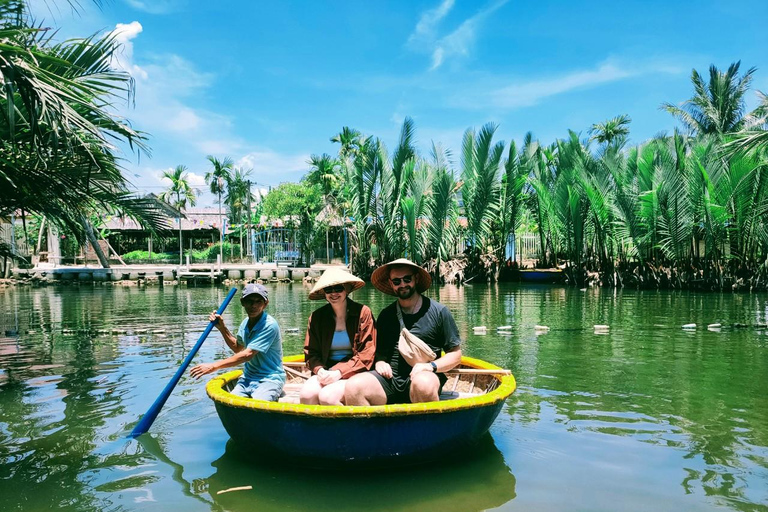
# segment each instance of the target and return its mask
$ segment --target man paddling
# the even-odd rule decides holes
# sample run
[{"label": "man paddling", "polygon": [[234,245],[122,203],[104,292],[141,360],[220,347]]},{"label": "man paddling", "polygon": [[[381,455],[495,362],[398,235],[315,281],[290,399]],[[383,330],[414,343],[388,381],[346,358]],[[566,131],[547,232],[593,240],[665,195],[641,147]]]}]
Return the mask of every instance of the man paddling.
[{"label": "man paddling", "polygon": [[210,363],[199,364],[191,369],[190,374],[197,378],[223,368],[235,367],[245,362],[243,373],[231,393],[239,396],[275,402],[281,394],[286,377],[282,364],[282,350],[280,330],[276,320],[265,311],[269,302],[267,289],[259,283],[249,283],[243,289],[240,302],[248,316],[240,325],[235,337],[226,325],[223,318],[214,311],[209,318],[219,330],[225,342],[236,354],[224,359]]},{"label": "man paddling", "polygon": [[[389,403],[426,402],[439,400],[439,393],[447,379],[444,373],[458,365],[461,359],[461,342],[456,324],[449,310],[443,305],[421,294],[431,286],[431,276],[422,268],[407,259],[398,259],[376,269],[371,277],[372,284],[380,291],[398,297],[396,301],[381,312],[376,323],[378,331],[374,371],[354,375],[347,383],[345,397],[347,405],[383,405]],[[416,338],[426,345],[430,361],[410,364],[398,348],[403,327],[408,330],[407,337]]]}]

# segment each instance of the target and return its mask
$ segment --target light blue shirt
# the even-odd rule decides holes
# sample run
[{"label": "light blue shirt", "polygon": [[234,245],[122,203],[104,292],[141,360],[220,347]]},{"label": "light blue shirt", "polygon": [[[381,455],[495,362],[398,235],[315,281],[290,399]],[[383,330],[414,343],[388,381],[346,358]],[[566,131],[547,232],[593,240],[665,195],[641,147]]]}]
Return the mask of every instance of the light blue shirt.
[{"label": "light blue shirt", "polygon": [[256,352],[253,358],[245,363],[243,375],[247,380],[260,382],[266,380],[284,384],[286,380],[286,375],[282,365],[282,342],[280,330],[277,321],[265,311],[252,329],[248,329],[248,318],[244,319],[237,330],[237,343]]},{"label": "light blue shirt", "polygon": [[330,348],[329,361],[333,363],[339,362],[348,357],[351,357],[353,353],[351,344],[348,333],[345,329],[344,331],[335,331],[332,339],[332,343]]}]

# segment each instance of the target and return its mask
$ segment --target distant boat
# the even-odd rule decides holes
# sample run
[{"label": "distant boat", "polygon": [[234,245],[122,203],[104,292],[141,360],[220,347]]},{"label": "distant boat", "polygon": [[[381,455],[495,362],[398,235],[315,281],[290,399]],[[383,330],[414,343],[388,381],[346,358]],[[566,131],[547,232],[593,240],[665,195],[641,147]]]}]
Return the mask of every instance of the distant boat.
[{"label": "distant boat", "polygon": [[565,277],[565,273],[560,269],[555,268],[551,269],[525,269],[519,270],[520,281],[530,283],[558,283],[564,281]]},{"label": "distant boat", "polygon": [[206,386],[207,393],[213,401],[223,425],[232,439],[243,448],[252,448],[283,457],[304,459],[309,464],[379,464],[396,465],[418,463],[454,453],[459,447],[475,443],[485,434],[499,413],[503,404],[516,387],[515,379],[509,372],[481,360],[462,357],[461,373],[447,374],[448,379],[438,402],[359,407],[308,405],[298,403],[298,390],[309,375],[303,363],[303,355],[284,358],[284,364],[289,374],[284,397],[277,403],[239,397],[229,393],[242,371],[233,371],[211,379]]}]

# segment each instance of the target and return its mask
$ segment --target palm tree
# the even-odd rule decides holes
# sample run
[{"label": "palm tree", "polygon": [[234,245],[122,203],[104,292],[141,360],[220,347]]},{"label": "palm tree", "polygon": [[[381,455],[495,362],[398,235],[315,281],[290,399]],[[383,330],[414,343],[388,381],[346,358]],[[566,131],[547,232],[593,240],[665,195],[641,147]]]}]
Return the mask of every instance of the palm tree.
[{"label": "palm tree", "polygon": [[239,225],[240,247],[240,258],[242,261],[243,255],[243,231],[242,226],[244,218],[249,218],[248,205],[251,197],[250,186],[250,176],[253,169],[244,170],[240,168],[234,168],[234,172],[230,176],[227,186],[227,195],[225,200],[230,216],[235,224]]},{"label": "palm tree", "polygon": [[433,142],[431,151],[432,161],[431,193],[426,206],[428,220],[427,227],[427,237],[425,258],[435,258],[437,271],[439,275],[440,263],[449,259],[451,249],[456,241],[457,231],[458,204],[456,194],[460,184],[456,183],[453,173],[449,168],[450,152]]},{"label": "palm tree", "polygon": [[349,158],[353,158],[359,151],[366,140],[360,131],[345,126],[340,133],[330,138],[331,142],[340,144],[339,154],[339,158],[343,161]]},{"label": "palm tree", "polygon": [[378,201],[377,191],[381,189],[381,182],[387,162],[387,156],[386,151],[379,139],[369,138],[363,143],[354,159],[346,175],[345,195],[349,214],[353,226],[350,232],[353,242],[351,246],[352,257],[351,262],[352,269],[357,275],[366,276],[370,271],[369,266],[371,262],[376,263],[383,255],[379,252],[372,254],[373,243],[375,239],[377,251],[382,240],[379,240]]},{"label": "palm tree", "polygon": [[[188,178],[187,167],[183,165],[179,165],[171,171],[168,170],[164,171],[162,177],[168,179],[171,183],[169,187],[165,192],[160,195],[161,199],[170,204],[180,212],[188,206],[195,206],[197,199],[196,193],[189,183]],[[181,214],[178,218],[179,226],[179,231],[180,265],[183,265],[183,250],[182,233]]]},{"label": "palm tree", "polygon": [[[341,177],[338,172],[339,166],[339,162],[328,154],[320,155],[311,155],[310,160],[307,162],[310,166],[310,170],[304,179],[307,183],[313,186],[318,186],[322,191],[323,199],[326,205],[327,219],[338,216],[337,196],[339,195],[339,187],[341,184]],[[329,250],[329,226],[326,222],[326,257],[330,259]]]},{"label": "palm tree", "polygon": [[[403,123],[400,134],[398,144],[390,160],[384,160],[381,170],[381,188],[378,198],[378,210],[373,220],[378,226],[376,238],[380,245],[385,260],[391,260],[401,256],[405,248],[405,235],[403,231],[403,200],[407,195],[412,177],[415,163],[416,152],[414,144],[415,128],[412,118],[406,118]],[[380,150],[386,154],[385,148],[380,144]]]},{"label": "palm tree", "polygon": [[765,109],[760,109],[745,115],[745,106],[744,97],[749,88],[756,67],[751,68],[739,77],[740,61],[730,65],[726,72],[722,72],[712,64],[709,69],[709,83],[705,82],[704,78],[694,69],[691,78],[694,88],[694,96],[679,106],[664,102],[661,108],[669,112],[683,123],[692,134],[716,134],[721,136],[765,123]]},{"label": "palm tree", "polygon": [[209,184],[210,192],[217,195],[219,208],[220,251],[220,263],[223,263],[223,242],[224,228],[222,218],[222,203],[221,196],[230,180],[234,165],[232,159],[226,156],[222,161],[211,155],[207,155],[207,159],[214,169],[205,174],[205,182]]},{"label": "palm tree", "polygon": [[629,134],[629,129],[628,127],[631,122],[631,118],[625,114],[613,118],[603,122],[594,124],[590,127],[589,132],[592,137],[589,139],[608,146],[615,144],[621,147]]},{"label": "palm tree", "polygon": [[467,219],[469,240],[475,250],[479,250],[478,256],[485,252],[486,244],[491,234],[491,226],[499,211],[499,194],[500,190],[499,173],[500,163],[505,145],[502,141],[494,145],[492,140],[497,127],[492,123],[488,123],[476,134],[474,130],[470,128],[464,133],[462,159],[462,196]]},{"label": "palm tree", "polygon": [[508,150],[508,156],[504,162],[504,173],[502,177],[500,204],[500,217],[499,228],[501,239],[499,254],[503,256],[506,245],[516,243],[515,233],[520,224],[524,205],[524,188],[527,181],[529,170],[521,161],[522,151],[519,155],[515,142],[511,141]]},{"label": "palm tree", "polygon": [[151,230],[159,228],[162,218],[152,199],[139,198],[130,194],[120,163],[114,152],[115,142],[123,142],[140,151],[147,151],[144,135],[132,129],[127,122],[113,115],[110,107],[119,96],[133,94],[133,81],[127,73],[111,68],[112,57],[121,49],[113,34],[53,44],[46,30],[37,28],[28,16],[23,2],[4,0],[0,5],[0,71],[4,84],[0,96],[0,215],[19,210],[44,216],[54,225],[70,229],[80,242],[90,241],[103,267],[110,266],[99,245],[88,219],[108,212],[132,217]]}]

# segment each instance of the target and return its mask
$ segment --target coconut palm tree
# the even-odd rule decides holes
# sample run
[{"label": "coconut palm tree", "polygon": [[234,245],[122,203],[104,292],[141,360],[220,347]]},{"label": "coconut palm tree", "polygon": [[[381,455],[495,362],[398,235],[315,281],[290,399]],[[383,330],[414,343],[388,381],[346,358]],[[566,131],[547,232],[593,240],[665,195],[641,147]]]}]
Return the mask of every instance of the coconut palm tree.
[{"label": "coconut palm tree", "polygon": [[53,44],[47,30],[38,28],[27,15],[24,3],[0,0],[0,71],[4,85],[0,95],[0,214],[19,210],[44,216],[54,225],[70,229],[80,242],[89,241],[103,266],[108,267],[109,262],[101,250],[88,219],[108,212],[132,217],[149,229],[159,228],[162,218],[152,199],[137,198],[129,193],[120,162],[114,153],[114,143],[123,142],[140,151],[147,151],[144,135],[132,129],[128,123],[113,115],[110,106],[121,95],[133,96],[133,81],[127,73],[110,68],[113,57],[121,48],[113,34]]},{"label": "coconut palm tree", "polygon": [[722,72],[714,65],[710,65],[708,82],[694,69],[690,78],[694,88],[694,96],[679,106],[664,102],[661,108],[669,112],[681,121],[692,134],[716,134],[721,136],[765,123],[765,110],[761,108],[745,115],[745,95],[749,88],[756,68],[751,68],[739,77],[740,61],[731,64],[726,71]]},{"label": "coconut palm tree", "polygon": [[[307,162],[310,166],[310,170],[304,178],[305,182],[312,186],[317,186],[322,190],[322,194],[325,205],[326,213],[326,221],[339,216],[338,207],[339,198],[342,184],[339,162],[328,154],[320,155],[311,155],[310,160]],[[326,257],[330,259],[329,246],[329,224],[326,222]]]},{"label": "coconut palm tree", "polygon": [[243,257],[243,224],[245,219],[249,218],[248,205],[251,198],[250,183],[250,176],[252,173],[252,169],[245,170],[241,168],[234,168],[227,183],[227,194],[225,200],[227,206],[229,217],[239,226],[240,252],[241,261]]},{"label": "coconut palm tree", "polygon": [[601,144],[608,146],[614,145],[620,147],[625,143],[630,132],[628,127],[631,122],[631,119],[628,115],[624,114],[602,122],[594,124],[590,127],[589,132],[591,136],[590,141],[595,141]]},{"label": "coconut palm tree", "polygon": [[[195,206],[197,201],[197,195],[194,189],[189,183],[188,178],[187,167],[183,165],[178,165],[175,169],[164,171],[162,177],[170,181],[170,185],[168,189],[161,194],[160,198],[180,211],[188,207]],[[183,265],[183,248],[182,233],[181,214],[178,218],[179,226],[179,250],[180,265]]]},{"label": "coconut palm tree", "polygon": [[223,241],[224,229],[222,217],[222,202],[221,195],[226,191],[226,187],[230,180],[234,165],[232,159],[228,157],[221,160],[209,154],[207,158],[213,169],[205,174],[205,181],[209,185],[211,194],[216,194],[218,199],[219,213],[220,249],[220,259],[223,264]]}]

